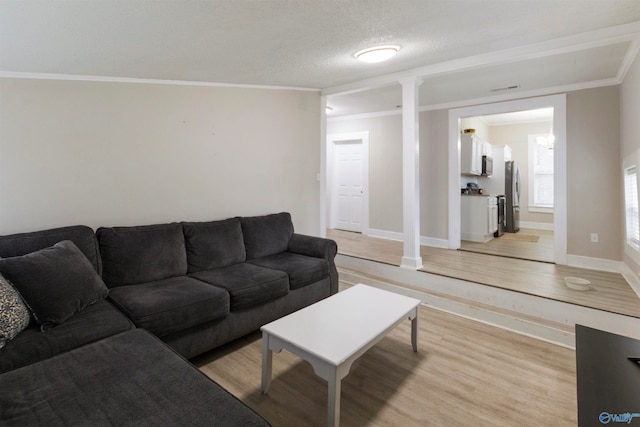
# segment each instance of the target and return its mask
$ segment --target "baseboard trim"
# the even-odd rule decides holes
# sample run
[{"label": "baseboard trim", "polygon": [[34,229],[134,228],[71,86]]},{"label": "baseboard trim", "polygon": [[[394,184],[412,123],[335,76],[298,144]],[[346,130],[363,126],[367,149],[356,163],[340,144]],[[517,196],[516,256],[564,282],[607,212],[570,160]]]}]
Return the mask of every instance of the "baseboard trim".
[{"label": "baseboard trim", "polygon": [[576,267],[618,273],[622,273],[625,266],[623,262],[619,261],[597,258],[575,255],[567,254],[567,266]]},{"label": "baseboard trim", "polygon": [[554,224],[552,223],[529,222],[527,221],[520,221],[519,225],[521,229],[522,228],[525,228],[543,230],[553,231],[554,229]]},{"label": "baseboard trim", "polygon": [[622,269],[621,273],[627,282],[637,295],[640,297],[640,279],[634,271],[626,264],[622,263]]},{"label": "baseboard trim", "polygon": [[[376,229],[368,229],[362,234],[372,237],[381,238],[389,240],[399,241],[403,241],[404,237],[403,233]],[[435,238],[431,237],[421,236],[420,239],[420,244],[422,245],[439,248],[448,249],[448,240],[444,239]]]},{"label": "baseboard trim", "polygon": [[430,237],[421,236],[420,240],[421,244],[422,245],[439,248],[444,249],[449,249],[449,244],[448,240]]},{"label": "baseboard trim", "polygon": [[366,235],[372,237],[381,238],[391,240],[399,241],[403,241],[404,237],[403,233],[377,229],[368,228],[364,233]]}]

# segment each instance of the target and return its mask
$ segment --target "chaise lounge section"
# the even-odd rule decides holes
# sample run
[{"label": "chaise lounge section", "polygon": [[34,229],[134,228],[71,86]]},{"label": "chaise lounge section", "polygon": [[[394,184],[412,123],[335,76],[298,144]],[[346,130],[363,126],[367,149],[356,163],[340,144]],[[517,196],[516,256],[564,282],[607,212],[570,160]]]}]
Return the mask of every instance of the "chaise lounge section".
[{"label": "chaise lounge section", "polygon": [[0,423],[4,426],[92,426],[225,426],[264,427],[271,425],[251,409],[214,382],[146,330],[135,329],[75,349],[46,360],[0,375]]}]

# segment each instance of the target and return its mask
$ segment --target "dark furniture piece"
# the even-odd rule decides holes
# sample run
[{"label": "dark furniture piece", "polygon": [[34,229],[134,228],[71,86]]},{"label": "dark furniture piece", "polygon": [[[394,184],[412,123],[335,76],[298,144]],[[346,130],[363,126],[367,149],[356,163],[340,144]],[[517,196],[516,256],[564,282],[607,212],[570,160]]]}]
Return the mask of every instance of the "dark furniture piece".
[{"label": "dark furniture piece", "polygon": [[640,341],[630,338],[583,326],[576,324],[576,358],[578,409],[578,423],[580,427],[593,426],[629,424],[631,425],[640,424],[640,364],[636,359],[640,358]]},{"label": "dark furniture piece", "polygon": [[[87,226],[73,226],[0,237],[0,271],[22,294],[34,317],[28,327],[0,348],[0,386],[6,393],[0,393],[0,422],[38,422],[49,418],[76,425],[84,417],[96,415],[98,424],[121,424],[122,419],[108,413],[141,410],[138,424],[229,425],[267,425],[258,417],[257,424],[245,423],[242,417],[218,418],[219,410],[210,406],[215,402],[205,399],[207,408],[184,415],[169,403],[184,400],[201,401],[202,390],[220,388],[214,383],[204,386],[202,374],[180,357],[191,358],[258,329],[264,324],[325,298],[338,291],[338,276],[334,261],[338,246],[332,240],[296,234],[289,213],[265,215],[206,222],[188,222],[128,227],[102,227],[95,232]],[[157,383],[158,387],[172,386],[173,390],[153,390],[153,379],[167,374],[179,364],[186,373],[175,378],[173,383]],[[152,358],[132,369],[122,366],[125,362],[138,363],[154,352],[166,355],[165,361],[154,362]],[[85,411],[96,405],[75,401],[83,396],[90,402],[104,401],[97,415]],[[29,404],[46,406],[34,411],[32,419],[27,413]],[[214,397],[218,405],[228,403],[228,398]],[[44,393],[30,394],[31,383]],[[134,346],[137,339],[147,343],[145,348]],[[153,345],[143,334],[153,333]],[[132,359],[122,358],[118,353],[128,353]],[[98,357],[102,351],[115,357]],[[92,371],[103,381],[95,381]],[[161,422],[165,409],[168,419]],[[39,286],[34,293],[28,286]],[[12,400],[14,394],[24,400]]]},{"label": "dark furniture piece", "polygon": [[7,426],[153,426],[233,426],[261,427],[271,425],[252,410],[207,377],[148,332],[138,329],[113,336],[31,365],[0,375],[0,424]]},{"label": "dark furniture piece", "polygon": [[102,277],[110,289],[109,299],[139,327],[148,329],[185,357],[190,358],[258,329],[264,324],[325,298],[338,290],[337,272],[334,261],[338,246],[331,240],[296,234],[289,213],[279,213],[264,216],[232,218],[220,221],[175,223],[133,227],[99,228],[96,233],[102,260]]},{"label": "dark furniture piece", "polygon": [[[20,333],[0,350],[0,373],[31,364],[95,341],[135,328],[133,323],[106,298],[89,306],[61,324],[45,332],[41,331],[40,325],[32,320],[28,328]],[[101,272],[101,261],[97,244],[93,230],[85,226],[71,226],[28,233],[0,236],[0,257],[5,258],[16,257],[36,252],[65,240],[72,241],[86,257],[97,272]]]}]

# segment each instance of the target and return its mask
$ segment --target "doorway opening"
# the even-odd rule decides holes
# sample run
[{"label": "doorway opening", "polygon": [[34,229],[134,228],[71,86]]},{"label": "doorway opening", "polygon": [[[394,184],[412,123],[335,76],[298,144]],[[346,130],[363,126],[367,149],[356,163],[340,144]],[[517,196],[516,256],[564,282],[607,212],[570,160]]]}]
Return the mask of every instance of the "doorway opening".
[{"label": "doorway opening", "polygon": [[335,134],[327,136],[327,160],[328,169],[327,201],[329,224],[329,228],[361,233],[366,233],[369,227],[368,184],[369,132],[354,132],[356,133]]},{"label": "doorway opening", "polygon": [[460,155],[461,141],[460,130],[467,127],[462,127],[464,119],[475,117],[546,108],[553,108],[553,117],[551,127],[551,133],[554,137],[554,153],[553,160],[554,168],[553,193],[553,233],[549,238],[553,240],[552,250],[553,258],[548,261],[558,264],[567,264],[567,199],[566,176],[566,96],[562,94],[467,107],[449,110],[449,249],[461,249],[461,215],[461,185],[464,183],[461,178],[461,162]]},{"label": "doorway opening", "polygon": [[[460,120],[460,129],[474,129],[474,138],[486,144],[483,151],[493,162],[492,174],[488,176],[466,174],[462,164],[461,186],[474,185],[483,190],[483,198],[493,201],[491,215],[498,218],[491,222],[488,232],[481,236],[468,233],[471,226],[477,227],[477,218],[486,212],[474,212],[487,208],[477,203],[472,203],[466,198],[475,198],[474,194],[461,193],[461,250],[499,256],[545,262],[553,262],[554,227],[553,212],[553,107],[464,118]],[[462,138],[461,152],[466,151],[464,145],[469,143],[468,138]],[[545,142],[544,146],[537,141]]]}]

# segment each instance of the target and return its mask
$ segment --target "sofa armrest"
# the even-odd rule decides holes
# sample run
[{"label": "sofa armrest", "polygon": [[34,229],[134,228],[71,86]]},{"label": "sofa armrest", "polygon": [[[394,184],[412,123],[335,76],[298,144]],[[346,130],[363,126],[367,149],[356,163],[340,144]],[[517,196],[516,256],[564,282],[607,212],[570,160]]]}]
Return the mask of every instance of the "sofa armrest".
[{"label": "sofa armrest", "polygon": [[338,274],[334,259],[337,253],[337,244],[334,240],[318,237],[298,234],[294,233],[289,242],[288,251],[293,253],[325,259],[329,263],[330,286],[330,295],[334,294],[338,292]]},{"label": "sofa armrest", "polygon": [[335,241],[329,239],[318,237],[299,234],[294,233],[289,241],[288,250],[289,252],[326,259],[326,260],[333,261],[337,253],[337,245]]}]

